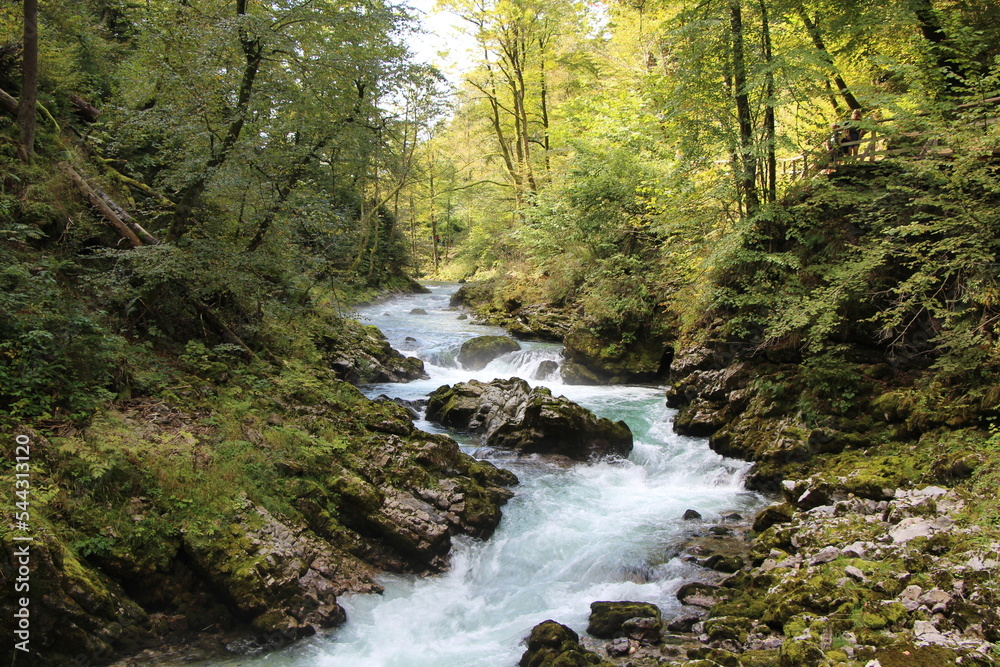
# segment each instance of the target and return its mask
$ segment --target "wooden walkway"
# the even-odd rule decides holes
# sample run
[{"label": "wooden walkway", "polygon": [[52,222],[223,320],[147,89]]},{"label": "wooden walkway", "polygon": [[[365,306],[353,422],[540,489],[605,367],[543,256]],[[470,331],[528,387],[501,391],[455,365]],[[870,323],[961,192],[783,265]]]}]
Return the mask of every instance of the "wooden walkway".
[{"label": "wooden walkway", "polygon": [[[780,160],[783,180],[799,180],[825,173],[839,165],[861,162],[874,162],[893,157],[901,157],[907,159],[924,159],[930,157],[948,158],[955,153],[943,136],[924,132],[903,132],[895,133],[885,127],[896,119],[861,121],[864,134],[860,140],[853,142],[840,142],[838,146],[829,149],[825,144],[815,146],[795,157]],[[1000,106],[1000,96],[978,102],[960,105],[957,110],[965,110],[980,106]],[[968,125],[987,127],[1000,121],[1000,116],[991,116],[970,121]]]}]

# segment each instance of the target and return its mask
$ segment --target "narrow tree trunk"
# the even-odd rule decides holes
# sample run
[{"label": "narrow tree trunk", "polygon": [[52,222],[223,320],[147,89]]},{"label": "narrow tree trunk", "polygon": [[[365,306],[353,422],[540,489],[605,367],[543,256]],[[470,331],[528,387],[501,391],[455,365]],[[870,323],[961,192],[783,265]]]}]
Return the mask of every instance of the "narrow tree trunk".
[{"label": "narrow tree trunk", "polygon": [[276,198],[257,226],[256,232],[247,247],[246,252],[251,253],[255,252],[263,242],[270,227],[284,203],[292,192],[310,163],[316,156],[321,148],[327,143],[328,139],[323,138],[305,155],[296,162],[284,181],[278,188]]},{"label": "narrow tree trunk", "polygon": [[527,58],[527,48],[522,29],[516,25],[514,29],[513,43],[508,53],[511,69],[510,84],[513,94],[517,136],[519,144],[518,154],[525,180],[531,192],[537,192],[537,185],[535,181],[531,161],[530,134],[529,123],[526,108],[527,93],[524,75],[524,70]]},{"label": "narrow tree trunk", "polygon": [[754,143],[750,104],[747,89],[747,77],[744,50],[744,35],[740,0],[730,0],[730,20],[732,37],[733,87],[739,128],[740,162],[733,166],[740,169],[739,181],[741,182],[745,201],[745,212],[748,217],[754,216],[759,209],[760,204],[756,183],[756,160],[753,154]]},{"label": "narrow tree trunk", "polygon": [[434,161],[432,156],[429,178],[430,196],[430,214],[432,249],[432,254],[434,271],[437,272],[439,264],[438,241],[436,215],[434,172]]},{"label": "narrow tree trunk", "polygon": [[23,43],[22,91],[18,108],[18,122],[20,133],[20,157],[27,162],[34,157],[34,144],[37,110],[38,56],[37,0],[24,0],[23,5],[24,24]]},{"label": "narrow tree trunk", "polygon": [[415,222],[415,208],[412,190],[408,198],[408,203],[410,227],[411,245],[411,252],[415,258],[417,255],[416,231]]},{"label": "narrow tree trunk", "polygon": [[550,131],[547,94],[548,93],[547,82],[547,77],[545,63],[545,53],[546,40],[540,37],[539,41],[540,57],[539,74],[540,96],[540,104],[542,127],[543,131],[544,165],[546,173],[550,171]]},{"label": "narrow tree trunk", "polygon": [[[239,32],[240,43],[245,57],[245,64],[233,117],[219,149],[208,161],[197,177],[182,190],[176,202],[176,208],[168,232],[167,241],[175,241],[187,232],[195,209],[213,173],[225,163],[240,137],[249,113],[249,107],[256,79],[263,61],[263,49],[259,38],[252,36],[241,26]],[[248,0],[237,0],[237,17],[246,15]]]},{"label": "narrow tree trunk", "polygon": [[830,70],[830,74],[840,93],[850,109],[860,109],[861,105],[853,95],[835,65],[833,57],[828,51],[817,23],[812,21],[801,2],[795,4],[796,11],[803,22],[813,42],[814,46],[819,52],[821,57],[827,64]]},{"label": "narrow tree trunk", "polygon": [[764,124],[766,155],[766,171],[765,200],[773,203],[776,199],[776,157],[775,94],[772,49],[767,2],[767,0],[759,0],[762,24],[762,49],[766,71],[765,76],[765,103]]}]

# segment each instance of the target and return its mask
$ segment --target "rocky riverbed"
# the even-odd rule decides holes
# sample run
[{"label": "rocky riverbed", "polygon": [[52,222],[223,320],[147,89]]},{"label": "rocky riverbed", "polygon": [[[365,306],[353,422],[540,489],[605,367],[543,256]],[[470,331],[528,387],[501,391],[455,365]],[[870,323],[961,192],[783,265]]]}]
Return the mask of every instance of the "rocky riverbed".
[{"label": "rocky riverbed", "polygon": [[[996,664],[995,644],[1000,640],[1000,617],[997,612],[1000,571],[1000,543],[982,537],[979,529],[962,525],[963,499],[956,492],[935,486],[912,489],[885,489],[875,497],[859,496],[839,488],[803,480],[784,483],[784,500],[761,511],[753,525],[749,563],[717,584],[683,585],[677,594],[688,610],[681,618],[658,620],[656,633],[636,620],[648,612],[619,624],[610,642],[605,631],[582,639],[546,624],[537,628],[521,665],[554,665],[557,655],[578,656],[589,651],[591,664],[718,666],[742,667],[848,665],[892,667]],[[596,605],[592,619],[601,611]]]}]

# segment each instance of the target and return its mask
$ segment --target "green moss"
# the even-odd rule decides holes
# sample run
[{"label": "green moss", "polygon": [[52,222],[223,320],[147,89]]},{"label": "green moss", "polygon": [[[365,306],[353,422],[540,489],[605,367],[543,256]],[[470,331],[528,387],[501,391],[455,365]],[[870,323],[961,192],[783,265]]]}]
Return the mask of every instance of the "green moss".
[{"label": "green moss", "polygon": [[874,630],[882,630],[888,625],[889,621],[884,615],[876,613],[870,611],[860,610],[853,615],[852,619],[856,627],[860,629],[862,628]]},{"label": "green moss", "polygon": [[621,631],[622,624],[627,620],[633,618],[652,618],[659,622],[661,617],[659,608],[652,604],[640,602],[593,602],[591,606],[591,610],[587,632],[595,637],[609,638],[617,636]]},{"label": "green moss", "polygon": [[779,652],[779,666],[784,667],[819,667],[826,657],[818,644],[811,641],[788,639],[782,645]]}]

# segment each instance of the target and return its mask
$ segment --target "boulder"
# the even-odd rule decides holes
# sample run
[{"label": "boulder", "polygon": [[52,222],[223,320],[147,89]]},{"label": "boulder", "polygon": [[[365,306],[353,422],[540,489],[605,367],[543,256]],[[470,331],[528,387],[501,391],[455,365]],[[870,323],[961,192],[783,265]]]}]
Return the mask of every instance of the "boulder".
[{"label": "boulder", "polygon": [[599,601],[591,604],[591,612],[587,632],[593,636],[606,639],[622,636],[645,641],[658,641],[662,625],[660,610],[656,605],[642,602],[622,601]]},{"label": "boulder", "polygon": [[543,304],[531,304],[519,307],[504,324],[512,335],[520,339],[534,339],[561,342],[571,326],[571,316],[565,309],[558,306]]},{"label": "boulder", "polygon": [[603,378],[585,366],[576,362],[568,361],[562,365],[561,372],[561,376],[564,383],[575,385],[600,385],[605,383]]},{"label": "boulder", "polygon": [[668,631],[676,633],[687,633],[691,632],[694,625],[702,620],[699,616],[689,615],[684,615],[675,618],[670,621],[667,626]]},{"label": "boulder", "polygon": [[481,370],[490,362],[503,354],[520,350],[521,346],[514,339],[504,336],[480,336],[466,341],[462,346],[457,356],[458,362],[465,368],[469,370]]},{"label": "boulder", "polygon": [[550,360],[545,360],[540,363],[538,368],[534,374],[532,379],[539,380],[543,380],[559,369],[559,365],[556,361]]},{"label": "boulder", "polygon": [[719,587],[699,582],[691,582],[681,586],[676,593],[676,597],[682,604],[700,607],[707,609],[717,603],[720,593]]},{"label": "boulder", "polygon": [[533,628],[527,640],[527,649],[518,663],[519,667],[584,667],[590,665],[609,665],[592,652],[588,651],[580,645],[578,634],[568,627],[548,619]]},{"label": "boulder", "polygon": [[818,644],[808,640],[790,639],[782,644],[779,654],[779,667],[817,667],[826,660],[826,655]]},{"label": "boulder", "polygon": [[682,558],[687,561],[692,562],[717,572],[728,573],[734,573],[741,569],[749,557],[749,551],[747,543],[742,534],[737,535],[732,530],[722,527],[729,532],[720,534],[710,530],[708,535],[694,536],[687,541],[682,549]]},{"label": "boulder", "polygon": [[317,346],[326,358],[328,366],[334,371],[338,378],[356,384],[391,382],[402,382],[427,378],[423,363],[420,359],[405,356],[393,348],[379,329],[375,326],[365,325],[346,319],[342,324],[342,329],[327,336],[321,336],[317,342]]},{"label": "boulder", "polygon": [[771,504],[762,510],[755,519],[752,527],[755,532],[762,532],[774,525],[781,523],[785,523],[790,522],[795,510],[787,503]]},{"label": "boulder", "polygon": [[346,620],[346,614],[337,602],[338,581],[343,555],[331,550],[329,545],[302,527],[285,524],[264,509],[248,504],[244,520],[229,526],[225,532],[213,536],[190,534],[184,536],[184,551],[195,567],[242,617],[249,619],[253,628],[262,633],[277,633],[289,640],[314,634],[318,630],[338,626]]},{"label": "boulder", "polygon": [[567,359],[574,365],[566,364],[574,372],[568,373],[564,367],[564,381],[574,383],[578,377],[582,384],[591,384],[588,378],[595,377],[603,384],[616,384],[657,381],[665,377],[674,352],[665,338],[648,332],[639,332],[629,343],[621,342],[609,344],[607,337],[598,336],[585,326],[576,325],[564,335],[565,352]]},{"label": "boulder", "polygon": [[531,388],[524,380],[513,378],[485,383],[474,380],[438,388],[429,398],[426,415],[429,420],[481,434],[483,445],[513,450],[521,454],[544,454],[565,456],[573,460],[586,461],[612,456],[627,456],[632,448],[632,434],[627,424],[597,417],[588,410],[563,397],[555,397],[544,387]]},{"label": "boulder", "polygon": [[[0,570],[0,578],[4,580],[5,594],[0,600],[0,611],[4,615],[0,627],[6,636],[7,648],[0,651],[5,664],[36,665],[42,667],[77,664],[80,659],[98,655],[106,657],[137,650],[151,638],[150,619],[146,611],[128,597],[123,589],[105,574],[77,557],[44,528],[35,534],[28,551],[27,542],[16,542],[12,530],[0,537],[0,546],[5,554]],[[18,561],[27,553],[30,561],[30,589],[15,593],[14,578],[17,574]],[[23,608],[28,609],[30,623],[29,636],[17,636],[15,629],[24,630],[15,614],[20,614]],[[19,604],[21,597],[31,601],[27,608]],[[15,650],[15,644],[21,642],[27,650]]]}]

